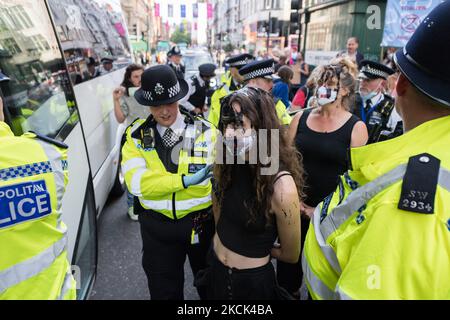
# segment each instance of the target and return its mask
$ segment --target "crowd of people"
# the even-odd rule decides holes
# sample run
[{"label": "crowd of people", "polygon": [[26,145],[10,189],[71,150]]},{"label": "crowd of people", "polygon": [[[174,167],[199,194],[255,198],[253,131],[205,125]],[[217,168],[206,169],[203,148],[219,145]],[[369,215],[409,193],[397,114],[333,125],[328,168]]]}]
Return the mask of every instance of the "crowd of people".
[{"label": "crowd of people", "polygon": [[[449,223],[437,225],[438,221],[450,220],[445,216],[448,194],[448,150],[434,140],[432,147],[421,148],[413,138],[435,127],[436,133],[449,122],[448,95],[438,84],[426,83],[429,69],[433,76],[448,82],[445,74],[428,59],[417,61],[427,67],[422,68],[412,63],[405,51],[419,59],[423,57],[419,52],[427,42],[425,30],[419,29],[404,50],[397,51],[390,66],[367,60],[358,51],[358,38],[348,39],[347,48],[328,64],[310,68],[298,53],[292,66],[287,59],[257,58],[247,53],[231,56],[225,61],[228,70],[221,78],[222,83],[212,95],[209,107],[203,91],[198,89],[210,81],[215,66],[202,66],[195,82],[188,84],[181,76],[180,55],[175,47],[170,51],[179,57],[167,65],[151,67],[144,71],[140,87],[134,96],[140,105],[150,107],[150,116],[134,123],[128,128],[122,163],[126,181],[138,212],[144,248],[143,265],[148,278],[151,297],[155,299],[183,299],[183,262],[188,255],[201,299],[299,299],[302,284],[308,288],[309,298],[320,299],[351,298],[448,298],[448,290],[436,279],[449,279],[445,271],[450,265],[448,258],[403,256],[411,264],[407,265],[394,257],[410,249],[393,227],[385,235],[382,229],[390,219],[397,219],[396,226],[410,225],[424,238],[428,232],[415,221],[429,216],[425,223],[445,233]],[[364,267],[373,262],[390,266],[380,280],[385,284],[374,293],[361,285]],[[432,276],[425,271],[421,276],[411,269],[412,265],[424,266],[438,259],[442,265]],[[420,169],[446,177],[420,186]],[[430,246],[450,252],[449,240],[430,237]],[[431,203],[415,198],[414,194],[428,188],[437,200]],[[443,4],[431,14],[438,20],[449,10],[448,4]],[[290,94],[294,77],[301,86],[294,95]],[[425,166],[435,157],[441,161],[441,166]],[[275,161],[277,170],[265,172]],[[420,244],[421,254],[429,251],[424,244]],[[275,145],[269,142],[276,134],[278,139]],[[390,243],[396,243],[397,247],[387,249]],[[403,178],[403,186],[395,183]],[[262,142],[261,131],[267,135]],[[268,153],[261,152],[261,144]]]},{"label": "crowd of people", "polygon": [[[246,52],[227,58],[228,71],[221,78],[222,83],[208,100],[206,93],[216,66],[209,64],[200,66],[198,76],[185,80],[181,52],[176,46],[168,52],[168,63],[147,68],[132,64],[126,70],[122,85],[113,92],[116,120],[129,124],[123,140],[121,165],[128,191],[128,215],[140,223],[143,250],[142,261],[151,297],[156,300],[183,300],[185,259],[188,255],[200,299],[225,300],[299,299],[302,285],[306,286],[310,299],[450,299],[450,155],[448,145],[450,137],[450,69],[438,61],[442,54],[449,56],[450,2],[443,2],[426,18],[434,24],[421,24],[404,48],[395,52],[389,66],[365,59],[358,51],[358,38],[350,38],[344,51],[327,64],[310,68],[298,53],[292,66],[288,59],[256,58]],[[59,261],[54,267],[60,290],[49,288],[63,297],[74,298],[73,279],[67,272],[67,261]],[[37,150],[53,145],[55,160],[65,159],[65,146],[30,134],[15,141]],[[63,235],[52,216],[59,216],[58,205],[46,219],[35,222],[54,230],[55,244]],[[3,122],[0,103],[1,149],[7,151],[13,138]],[[49,182],[55,173],[64,177],[66,168],[58,167],[61,172],[40,172]],[[289,95],[294,81],[302,86],[294,94]],[[57,190],[50,190],[54,202],[61,198]],[[41,155],[36,161],[46,161],[45,152],[35,152]]]},{"label": "crowd of people", "polygon": [[[157,299],[183,299],[183,261],[188,254],[195,277],[195,284],[202,299],[300,299],[301,286],[306,284],[311,298],[339,297],[337,291],[331,296],[323,294],[329,283],[317,289],[316,262],[310,252],[329,245],[326,238],[318,238],[319,228],[311,221],[317,219],[317,224],[334,215],[333,206],[338,210],[352,198],[348,188],[355,191],[366,180],[351,176],[348,150],[356,150],[401,136],[407,128],[394,106],[401,97],[398,91],[400,79],[408,79],[410,88],[414,88],[416,80],[408,77],[399,60],[389,65],[367,60],[358,50],[359,39],[352,37],[347,40],[347,48],[328,64],[310,68],[299,52],[291,62],[285,55],[278,58],[255,57],[245,52],[225,59],[227,71],[221,78],[222,83],[212,95],[209,107],[203,89],[214,75],[215,65],[202,65],[197,77],[189,83],[184,82],[181,54],[176,47],[170,49],[168,66],[149,67],[144,73],[149,83],[143,81],[135,96],[141,106],[150,106],[149,116],[129,127],[123,153],[127,185],[139,210],[144,250],[143,264],[148,278],[151,297]],[[272,161],[258,154],[253,157],[252,152],[260,146],[258,133],[262,130],[278,132],[278,171],[265,175],[260,172]],[[189,128],[199,121],[205,131],[193,139],[193,154],[201,152],[195,148],[201,138],[204,158],[190,158],[184,165],[183,143],[188,137]],[[436,292],[404,292],[400,289],[392,294],[388,289],[373,297],[398,297],[435,296]],[[225,149],[224,158],[214,162],[206,151],[221,149]],[[334,269],[330,277],[342,272],[343,264],[338,258],[328,262]],[[145,141],[147,129],[149,133],[150,148],[137,144],[135,139]],[[351,288],[345,294],[355,298],[371,296],[359,292],[351,296]],[[174,97],[164,95],[170,87],[177,89]],[[365,212],[376,220],[379,212],[373,209]],[[360,221],[365,209],[354,207]],[[231,163],[225,161],[230,154],[235,161]],[[164,78],[172,78],[172,83],[164,83]],[[338,203],[334,196],[336,188],[339,196]],[[361,207],[369,205],[370,197]],[[205,140],[205,132],[212,140]],[[418,36],[410,41],[421,41]],[[166,206],[160,201],[167,198]],[[168,154],[177,155],[169,159]]]},{"label": "crowd of people", "polygon": [[[189,114],[183,106],[196,91],[176,74],[181,70],[175,65],[152,67],[144,72],[145,81],[135,95],[141,104],[150,106],[150,117],[129,127],[123,153],[127,184],[139,207],[144,250],[143,264],[148,278],[151,297],[158,299],[183,299],[183,260],[189,256],[198,292],[202,299],[299,299],[302,284],[308,288],[309,298],[320,299],[352,298],[448,298],[449,277],[443,275],[445,268],[439,268],[439,275],[417,274],[394,257],[405,250],[407,245],[395,231],[380,238],[382,225],[395,217],[408,225],[425,216],[416,213],[434,213],[426,223],[432,226],[442,220],[448,204],[441,202],[424,209],[425,202],[414,205],[414,191],[423,190],[416,175],[421,165],[414,162],[417,153],[423,152],[417,163],[432,163],[430,151],[444,163],[449,157],[438,146],[420,149],[407,142],[427,127],[447,124],[449,112],[444,92],[429,86],[423,87],[425,71],[413,65],[402,50],[398,51],[391,66],[367,60],[358,51],[358,38],[348,39],[347,48],[328,64],[311,69],[298,53],[294,66],[287,63],[288,59],[256,58],[247,53],[231,56],[225,62],[229,70],[222,77],[222,84],[212,95],[209,110],[201,108]],[[393,263],[389,269],[385,268],[380,280],[385,285],[377,291],[362,287],[362,274],[368,262],[388,266],[388,261]],[[428,244],[444,248],[443,256],[418,259],[411,256],[403,256],[413,265],[424,265],[438,260],[448,267],[449,241],[444,239]],[[427,31],[419,29],[406,48],[418,57]],[[434,197],[446,198],[447,182],[434,181]],[[260,153],[262,131],[269,132],[265,143],[270,155],[278,154],[277,160]],[[403,167],[403,174],[391,182],[383,182],[384,175]],[[190,141],[190,154],[203,154],[202,158],[186,158],[184,141]],[[198,123],[204,130],[192,139],[188,129]],[[295,76],[301,86],[294,94],[290,94]],[[441,69],[428,65],[435,76],[442,78]],[[422,236],[433,241],[424,228],[414,229]],[[145,141],[147,129],[149,133],[149,149],[136,141]],[[396,249],[386,247],[394,238],[400,243]],[[382,149],[401,150],[400,158],[386,151]],[[274,133],[278,133],[276,146],[268,144]],[[385,281],[395,275],[400,277],[391,285]],[[276,161],[277,171],[264,173]],[[446,277],[446,285],[437,283],[439,277]],[[439,225],[440,233],[446,230],[448,223]],[[434,13],[437,19],[443,15],[438,8]],[[211,160],[210,150],[220,155]],[[164,94],[176,87],[172,97]],[[345,251],[345,256],[336,255],[337,250]],[[403,186],[393,183],[403,178]],[[410,113],[409,104],[415,109],[415,114]],[[164,78],[172,78],[172,82],[164,83]],[[386,155],[380,159],[375,152]],[[366,251],[356,254],[362,246]],[[421,244],[425,256],[428,250]],[[429,284],[429,277],[437,281]],[[406,235],[411,232],[402,227]]]}]

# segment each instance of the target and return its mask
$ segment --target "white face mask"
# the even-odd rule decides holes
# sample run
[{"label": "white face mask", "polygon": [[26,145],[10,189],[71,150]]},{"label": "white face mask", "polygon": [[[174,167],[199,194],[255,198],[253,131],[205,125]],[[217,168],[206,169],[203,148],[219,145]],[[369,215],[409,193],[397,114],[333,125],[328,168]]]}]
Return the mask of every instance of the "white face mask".
[{"label": "white face mask", "polygon": [[372,99],[374,97],[378,94],[376,91],[372,91],[374,92],[369,92],[369,93],[365,95],[361,95],[362,100],[365,102]]},{"label": "white face mask", "polygon": [[324,106],[333,102],[336,101],[338,92],[336,89],[330,89],[324,86],[320,86],[322,87],[319,87],[316,94],[317,98],[317,102],[320,106]]},{"label": "white face mask", "polygon": [[229,152],[233,155],[242,157],[253,147],[256,142],[256,134],[252,133],[252,135],[248,136],[246,136],[235,139],[235,137],[226,138],[223,140],[224,144]]},{"label": "white face mask", "polygon": [[370,100],[375,97],[378,93],[380,86],[379,86],[373,91],[369,92],[366,94],[365,95],[361,94],[361,97],[364,102],[364,103],[369,100]]}]

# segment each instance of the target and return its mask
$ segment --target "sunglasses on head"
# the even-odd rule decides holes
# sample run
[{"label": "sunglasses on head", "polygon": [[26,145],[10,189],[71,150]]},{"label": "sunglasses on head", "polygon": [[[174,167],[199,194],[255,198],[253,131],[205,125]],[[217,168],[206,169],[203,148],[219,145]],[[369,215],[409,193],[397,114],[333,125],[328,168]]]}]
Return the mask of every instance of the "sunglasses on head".
[{"label": "sunglasses on head", "polygon": [[224,128],[225,128],[230,124],[234,124],[235,127],[243,127],[243,115],[242,111],[238,113],[234,109],[230,103],[233,98],[240,95],[244,95],[248,98],[257,106],[261,105],[261,96],[264,95],[271,97],[269,93],[262,89],[253,87],[245,87],[225,97],[221,101],[221,120],[219,124],[219,130],[223,132]]}]

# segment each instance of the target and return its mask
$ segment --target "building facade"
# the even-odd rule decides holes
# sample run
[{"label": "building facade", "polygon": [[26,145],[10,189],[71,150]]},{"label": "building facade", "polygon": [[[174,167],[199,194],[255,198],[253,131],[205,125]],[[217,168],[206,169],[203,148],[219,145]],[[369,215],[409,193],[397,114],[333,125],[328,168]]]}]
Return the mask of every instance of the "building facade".
[{"label": "building facade", "polygon": [[346,42],[349,37],[356,36],[359,40],[359,51],[364,54],[366,58],[373,60],[380,59],[381,51],[380,42],[381,44],[384,25],[386,5],[387,0],[303,0],[302,7],[300,14],[301,23],[300,27],[301,33],[300,46],[300,50],[305,53],[305,58],[307,63],[314,65],[328,62],[330,58],[335,57],[338,52],[346,48]]},{"label": "building facade", "polygon": [[154,8],[154,0],[121,0],[121,5],[127,24],[130,39],[134,52],[144,52],[149,51],[154,48],[157,40],[157,29],[155,25]]},{"label": "building facade", "polygon": [[246,49],[255,53],[259,51],[282,49],[288,46],[289,26],[291,7],[291,0],[240,0],[240,9],[239,26],[243,33],[243,38],[242,45],[245,45]]},{"label": "building facade", "polygon": [[[162,24],[169,28],[169,39],[173,32],[181,27],[182,30],[191,34],[192,44],[206,45],[208,39],[207,32],[208,27],[207,10],[207,0],[157,0],[154,2],[158,3],[160,17],[162,17]],[[163,40],[169,40],[168,39],[161,39]]]}]

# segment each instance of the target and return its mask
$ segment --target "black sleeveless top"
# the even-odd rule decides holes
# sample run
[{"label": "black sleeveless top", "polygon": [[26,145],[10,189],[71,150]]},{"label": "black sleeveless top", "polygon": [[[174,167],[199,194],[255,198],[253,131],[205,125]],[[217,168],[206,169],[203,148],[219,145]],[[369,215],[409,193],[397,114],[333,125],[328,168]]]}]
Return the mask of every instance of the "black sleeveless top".
[{"label": "black sleeveless top", "polygon": [[306,196],[305,203],[309,206],[315,207],[326,197],[336,189],[339,177],[348,170],[348,150],[351,144],[351,137],[354,125],[360,120],[356,116],[352,115],[350,119],[340,128],[335,131],[328,133],[323,133],[314,131],[309,128],[306,123],[311,111],[311,110],[304,112],[300,119],[295,140],[296,147],[303,157],[303,166],[306,173],[306,186],[305,190]]},{"label": "black sleeveless top", "polygon": [[228,189],[224,191],[224,196],[219,220],[217,224],[217,232],[220,239],[225,247],[241,255],[252,258],[261,258],[269,255],[277,236],[277,231],[274,217],[270,224],[266,227],[266,218],[262,210],[256,221],[249,225],[249,208],[256,197],[256,191],[253,182],[250,166],[246,164],[242,165],[233,165],[231,180],[231,184]]}]

